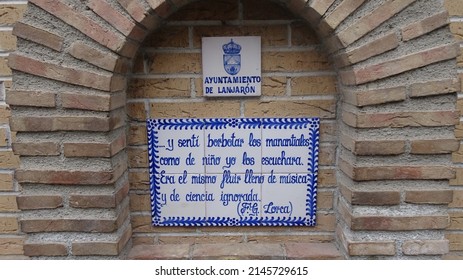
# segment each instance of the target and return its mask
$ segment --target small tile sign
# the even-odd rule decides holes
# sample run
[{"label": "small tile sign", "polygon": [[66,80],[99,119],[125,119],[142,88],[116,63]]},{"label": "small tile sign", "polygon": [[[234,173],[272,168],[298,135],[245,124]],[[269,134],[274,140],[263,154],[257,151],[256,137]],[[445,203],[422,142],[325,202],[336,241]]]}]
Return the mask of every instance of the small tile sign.
[{"label": "small tile sign", "polygon": [[152,213],[152,225],[157,226],[314,226],[316,219],[316,196],[318,167],[319,133],[319,118],[218,118],[214,119],[147,119],[149,168],[150,172],[150,190]]},{"label": "small tile sign", "polygon": [[261,38],[258,36],[240,36],[238,37],[202,37],[202,59],[203,81],[203,88],[204,96],[208,97],[253,96],[261,96]]}]

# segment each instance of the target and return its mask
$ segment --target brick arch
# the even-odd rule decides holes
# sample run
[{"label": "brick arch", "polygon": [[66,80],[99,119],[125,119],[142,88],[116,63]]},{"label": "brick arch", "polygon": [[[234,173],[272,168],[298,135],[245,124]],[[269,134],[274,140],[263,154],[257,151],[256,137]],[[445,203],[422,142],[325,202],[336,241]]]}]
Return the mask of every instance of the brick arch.
[{"label": "brick arch", "polygon": [[[283,0],[275,2],[307,21],[323,41],[338,72],[342,96],[339,108],[338,199],[336,209],[339,222],[336,232],[338,246],[348,257],[442,255],[448,252],[448,243],[444,235],[449,219],[448,210],[441,206],[451,202],[449,183],[459,185],[453,166],[447,155],[458,148],[458,142],[453,135],[453,126],[458,123],[459,114],[455,109],[455,92],[459,91],[454,62],[458,50],[447,28],[448,16],[440,3],[427,4],[422,0],[347,1],[323,0]],[[131,238],[130,209],[127,195],[129,186],[127,167],[125,117],[124,113],[126,78],[131,62],[144,38],[162,25],[163,20],[194,0],[92,0],[84,1],[62,0],[31,0],[24,19],[15,26],[14,34],[20,38],[17,51],[9,57],[9,66],[14,70],[13,88],[6,98],[12,109],[11,128],[18,133],[13,149],[21,158],[21,165],[14,176],[23,189],[17,203],[21,211],[21,231],[29,236],[24,246],[27,256],[122,256]],[[41,235],[52,236],[43,242]]]}]

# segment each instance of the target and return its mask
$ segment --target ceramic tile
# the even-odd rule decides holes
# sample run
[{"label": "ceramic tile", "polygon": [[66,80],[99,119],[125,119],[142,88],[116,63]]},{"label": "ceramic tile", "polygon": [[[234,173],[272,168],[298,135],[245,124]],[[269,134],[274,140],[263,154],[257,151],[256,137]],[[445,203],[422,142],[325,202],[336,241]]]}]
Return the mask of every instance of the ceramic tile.
[{"label": "ceramic tile", "polygon": [[267,174],[266,177],[274,176],[275,183],[269,183],[267,180],[262,186],[262,206],[261,211],[264,218],[268,217],[275,218],[284,218],[289,219],[306,217],[308,205],[306,203],[308,196],[307,175],[300,175],[298,180],[306,182],[307,183],[297,183],[293,181],[296,181],[293,174]]},{"label": "ceramic tile", "polygon": [[297,172],[302,173],[307,172],[307,167],[309,155],[308,153],[309,137],[309,132],[307,128],[299,129],[290,129],[276,130],[271,128],[269,129],[262,129],[262,172],[267,173],[273,171],[277,173],[280,172]]},{"label": "ceramic tile", "polygon": [[[192,181],[192,175],[182,174],[159,174],[157,177],[159,182],[157,191],[155,197],[157,197],[156,202],[160,207],[160,216],[172,218],[193,217],[205,217],[205,211],[206,198],[205,193],[205,184],[197,184],[187,183]],[[185,185],[181,183],[186,182]]]},{"label": "ceramic tile", "polygon": [[202,37],[202,53],[207,55],[202,55],[203,75],[203,91],[205,96],[221,97],[240,96],[261,96],[261,38],[257,36],[244,36],[230,37]]},{"label": "ceramic tile", "polygon": [[176,173],[184,171],[182,170],[187,170],[191,172],[204,172],[204,167],[202,164],[202,159],[204,155],[204,134],[202,130],[195,130],[185,129],[175,130],[172,129],[168,130],[158,130],[158,142],[156,146],[158,148],[157,153],[158,158],[157,158],[160,170],[164,170],[169,173]]},{"label": "ceramic tile", "polygon": [[[229,170],[232,172],[238,172],[242,173],[249,168],[257,172],[261,173],[261,147],[258,145],[261,137],[261,132],[260,128],[245,128],[241,129],[237,127],[231,127],[226,129],[211,129],[207,128],[205,131],[205,156],[211,159],[210,163],[220,163],[218,164],[206,165],[206,172],[211,173],[221,173],[225,170]],[[217,162],[212,162],[214,158]]]},{"label": "ceramic tile", "polygon": [[206,203],[206,213],[209,218],[220,218],[227,217],[233,219],[252,219],[256,220],[260,218],[261,184],[251,183],[243,183],[245,179],[242,175],[237,175],[241,177],[239,184],[222,184],[223,176],[222,174],[218,174],[218,178],[221,178],[214,184],[206,184],[206,193],[214,193],[215,200]]}]

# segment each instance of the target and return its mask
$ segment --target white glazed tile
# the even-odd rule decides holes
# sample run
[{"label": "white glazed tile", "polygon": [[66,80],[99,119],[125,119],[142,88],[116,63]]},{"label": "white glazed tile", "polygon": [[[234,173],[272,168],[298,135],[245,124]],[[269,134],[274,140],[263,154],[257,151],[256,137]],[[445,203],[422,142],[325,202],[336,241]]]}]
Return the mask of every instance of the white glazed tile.
[{"label": "white glazed tile", "polygon": [[214,194],[215,201],[208,201],[206,204],[206,213],[209,218],[222,218],[227,217],[235,219],[245,218],[250,219],[259,219],[260,215],[261,185],[259,184],[244,183],[244,179],[242,175],[238,175],[242,177],[240,184],[223,184],[223,189],[221,186],[222,174],[218,175],[219,180],[214,184],[206,184],[206,192]]},{"label": "white glazed tile", "polygon": [[204,96],[222,97],[239,96],[243,97],[250,96],[261,96],[261,38],[257,36],[242,36],[230,37],[202,37],[202,43],[203,87]]},{"label": "white glazed tile", "polygon": [[[180,184],[178,178],[184,175],[182,174],[169,174],[166,176],[174,176],[177,183],[175,184],[160,184],[160,199],[156,202],[161,204],[161,216],[166,217],[205,217],[205,209],[206,201],[200,201],[200,199],[204,199],[205,189],[205,185],[203,184],[192,185],[184,184]],[[192,180],[190,178],[186,180]]]},{"label": "white glazed tile", "polygon": [[308,151],[308,146],[278,146],[277,142],[281,139],[288,140],[294,143],[299,142],[303,142],[307,143],[309,137],[307,129],[290,129],[286,130],[280,129],[262,129],[262,173],[268,173],[272,171],[277,172],[287,172],[300,173],[307,172],[308,159],[309,157]]},{"label": "white glazed tile", "polygon": [[[261,130],[257,128],[246,129],[246,128],[241,129],[236,127],[232,128],[228,127],[227,129],[205,129],[205,153],[206,157],[220,157],[220,164],[216,165],[206,165],[206,172],[211,173],[221,173],[225,170],[229,170],[232,172],[237,172],[244,173],[246,169],[250,168],[260,173],[261,171],[261,147],[257,146],[251,147],[249,143],[252,136],[254,143],[260,139]],[[228,139],[225,141],[231,141],[234,146],[222,147],[218,144],[224,139]]]},{"label": "white glazed tile", "polygon": [[[262,186],[262,217],[285,218],[306,217],[307,213],[306,208],[307,208],[306,201],[308,194],[307,183],[280,183],[282,177],[285,177],[289,174],[273,174],[276,183],[269,183],[267,180]],[[272,175],[266,174],[266,178]]]},{"label": "white glazed tile", "polygon": [[187,129],[189,130],[160,129],[158,132],[158,159],[160,166],[160,170],[164,170],[169,173],[177,173],[182,172],[185,170],[192,172],[204,172],[204,167],[202,164],[202,159],[204,155],[204,132],[201,130],[195,130]]}]

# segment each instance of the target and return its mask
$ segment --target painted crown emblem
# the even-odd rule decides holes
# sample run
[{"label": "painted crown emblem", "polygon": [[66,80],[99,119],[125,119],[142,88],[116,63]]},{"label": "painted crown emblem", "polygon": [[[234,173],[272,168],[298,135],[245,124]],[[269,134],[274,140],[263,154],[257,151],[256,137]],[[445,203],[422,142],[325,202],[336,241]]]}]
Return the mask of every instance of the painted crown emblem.
[{"label": "painted crown emblem", "polygon": [[241,50],[241,46],[240,45],[233,42],[233,39],[230,39],[232,40],[228,43],[223,45],[222,47],[225,54],[239,54]]}]

